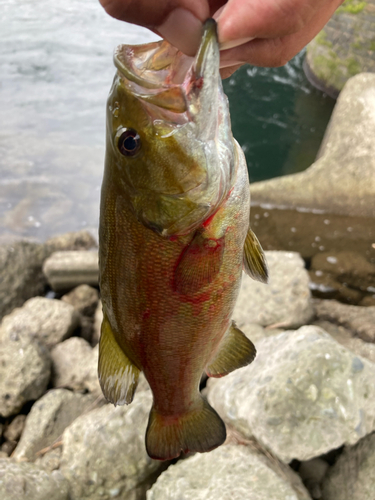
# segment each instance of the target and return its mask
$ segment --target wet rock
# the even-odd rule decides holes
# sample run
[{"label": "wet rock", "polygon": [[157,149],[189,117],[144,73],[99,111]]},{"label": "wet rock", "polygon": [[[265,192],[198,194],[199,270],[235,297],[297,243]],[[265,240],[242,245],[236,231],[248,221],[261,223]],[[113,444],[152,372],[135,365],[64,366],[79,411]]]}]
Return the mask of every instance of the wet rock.
[{"label": "wet rock", "polygon": [[50,369],[51,361],[47,348],[28,336],[29,335],[13,335],[9,338],[1,341],[0,346],[0,416],[6,417],[16,414],[26,402],[38,399],[45,391],[50,378]]},{"label": "wet rock", "polygon": [[323,252],[315,255],[312,260],[311,267],[314,270],[320,270],[328,273],[336,277],[339,282],[348,284],[348,285],[361,290],[366,291],[368,287],[375,283],[375,266],[369,262],[358,252],[346,251],[339,252]]},{"label": "wet rock", "polygon": [[265,326],[274,325],[286,328],[297,327],[309,321],[312,316],[313,312],[309,287],[309,278],[307,272],[304,268],[304,262],[297,253],[272,251],[265,253],[269,269],[269,283],[266,285],[253,280],[244,274],[240,294],[232,317],[240,328],[249,323],[255,323]]},{"label": "wet rock", "polygon": [[35,460],[41,450],[50,446],[61,436],[66,427],[72,423],[77,417],[89,409],[95,400],[94,396],[74,393],[65,389],[57,389],[48,392],[34,404],[27,418],[23,434],[14,454],[14,458],[18,460]]},{"label": "wet rock", "polygon": [[322,498],[321,484],[326,473],[330,465],[324,460],[320,458],[315,458],[308,461],[302,462],[299,467],[298,472],[305,485],[309,492],[313,500],[318,500]]},{"label": "wet rock", "polygon": [[71,305],[81,314],[85,316],[93,316],[97,307],[98,303],[99,297],[98,291],[94,288],[90,286],[84,284],[77,287],[69,293],[63,296],[61,300]]},{"label": "wet rock", "polygon": [[317,160],[306,171],[252,184],[251,189],[252,203],[256,205],[271,204],[276,207],[291,208],[297,210],[324,211],[326,220],[330,220],[329,213],[334,214],[374,218],[375,176],[375,144],[373,138],[375,134],[375,74],[363,73],[350,79],[340,94],[325,134]]},{"label": "wet rock", "polygon": [[12,421],[6,428],[4,432],[4,438],[9,441],[18,441],[20,438],[24,428],[26,417],[26,415],[19,414]]},{"label": "wet rock", "polygon": [[0,318],[22,304],[31,297],[42,294],[47,283],[42,271],[42,264],[47,255],[44,246],[39,244],[24,241],[20,241],[12,244],[0,246]]},{"label": "wet rock", "polygon": [[77,337],[73,337],[57,345],[51,350],[52,366],[52,383],[54,387],[64,387],[80,391],[87,389],[90,392],[97,396],[102,395],[98,379],[97,371],[98,359],[98,347],[92,348],[84,339]]},{"label": "wet rock", "polygon": [[375,433],[365,437],[354,447],[347,447],[334,465],[330,469],[323,484],[323,495],[324,500],[369,500],[374,498],[375,484]]},{"label": "wet rock", "polygon": [[26,301],[22,308],[17,308],[10,314],[4,317],[0,327],[0,339],[7,338],[17,334],[28,335],[41,341],[48,347],[51,347],[71,336],[74,330],[78,326],[79,320],[79,315],[71,305],[58,300],[39,297],[35,297]]},{"label": "wet rock", "polygon": [[318,319],[332,322],[342,326],[352,331],[353,334],[368,342],[375,342],[375,307],[362,307],[343,304],[333,300],[315,300],[314,302],[315,314]]},{"label": "wet rock", "polygon": [[[291,470],[287,475],[284,470],[274,462],[246,446],[234,445],[224,445],[207,454],[197,454],[169,467],[167,471],[162,473],[147,495],[147,500],[191,500],[242,500],[246,498],[253,500],[262,500],[266,499],[279,500],[309,500],[310,497],[297,476]],[[294,489],[288,478],[293,475]]]},{"label": "wet rock", "polygon": [[43,271],[49,283],[53,290],[58,291],[68,290],[76,287],[82,284],[94,285],[98,285],[98,277],[99,273],[98,266],[98,253],[95,251],[68,251],[64,252],[55,252],[46,260],[43,266]]},{"label": "wet rock", "polygon": [[335,299],[339,301],[351,304],[358,304],[362,298],[362,293],[359,291],[351,288],[340,282],[328,273],[318,270],[309,272],[310,282],[310,289],[314,297],[325,299]]},{"label": "wet rock", "polygon": [[59,471],[50,474],[41,470],[33,464],[27,463],[16,463],[7,459],[0,459],[0,498],[7,500],[69,500],[68,488],[68,484]]},{"label": "wet rock", "polygon": [[63,452],[61,460],[61,471],[70,483],[71,493],[71,500],[108,500],[114,498],[125,498],[129,500],[144,499],[148,479],[158,471],[162,466],[160,462],[150,459],[145,451],[144,439],[152,397],[150,392],[136,393],[135,399],[131,405],[118,407],[110,405],[91,411],[75,420],[65,431],[63,435]]},{"label": "wet rock", "polygon": [[80,230],[82,231],[70,232],[61,235],[55,236],[49,239],[45,243],[45,245],[48,250],[50,254],[57,251],[78,250],[88,250],[97,247],[97,243],[94,237],[89,232],[85,230]]},{"label": "wet rock", "polygon": [[305,461],[325,453],[346,443],[353,444],[375,428],[375,409],[373,402],[375,395],[375,365],[346,349],[331,338],[329,334],[314,326],[305,326],[296,331],[288,331],[260,341],[257,346],[258,352],[256,359],[252,364],[221,379],[209,379],[208,384],[208,399],[226,421],[247,437],[253,436],[283,462],[289,462],[293,459]]},{"label": "wet rock", "polygon": [[94,320],[94,324],[93,328],[94,328],[91,341],[92,345],[94,346],[98,343],[100,338],[101,326],[103,319],[102,303],[99,301],[97,308],[95,312]]}]

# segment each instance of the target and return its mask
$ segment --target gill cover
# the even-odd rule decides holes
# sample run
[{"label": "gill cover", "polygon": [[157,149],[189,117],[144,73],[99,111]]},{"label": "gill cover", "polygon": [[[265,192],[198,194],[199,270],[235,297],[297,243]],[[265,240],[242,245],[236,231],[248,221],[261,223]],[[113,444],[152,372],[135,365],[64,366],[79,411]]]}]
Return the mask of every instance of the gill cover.
[{"label": "gill cover", "polygon": [[201,44],[195,59],[186,56],[165,41],[137,46],[123,45],[117,48],[114,58],[117,71],[108,101],[107,126],[107,146],[106,167],[114,178],[121,194],[129,203],[138,220],[146,226],[164,236],[188,234],[214,212],[229,192],[234,168],[234,150],[228,109],[219,74],[219,50],[215,20],[208,20],[205,25]]}]

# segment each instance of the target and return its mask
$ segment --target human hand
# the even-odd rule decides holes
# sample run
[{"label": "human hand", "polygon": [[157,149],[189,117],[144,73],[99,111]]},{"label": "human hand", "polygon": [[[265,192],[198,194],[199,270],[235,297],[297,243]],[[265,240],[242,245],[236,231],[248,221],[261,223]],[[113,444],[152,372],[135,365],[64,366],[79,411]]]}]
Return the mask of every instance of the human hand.
[{"label": "human hand", "polygon": [[99,0],[107,13],[118,19],[146,27],[163,37],[187,55],[194,55],[199,45],[203,22],[209,17],[214,17],[218,24],[218,32],[221,49],[221,73],[224,78],[230,76],[237,68],[246,63],[267,67],[282,66],[299,52],[308,42],[312,40],[328,21],[343,0],[136,0]]}]

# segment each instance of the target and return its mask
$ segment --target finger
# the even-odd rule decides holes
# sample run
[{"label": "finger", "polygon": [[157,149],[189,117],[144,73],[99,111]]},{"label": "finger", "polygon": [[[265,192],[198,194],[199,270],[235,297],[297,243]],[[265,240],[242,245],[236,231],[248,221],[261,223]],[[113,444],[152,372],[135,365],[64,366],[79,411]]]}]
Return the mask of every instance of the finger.
[{"label": "finger", "polygon": [[221,65],[232,65],[233,63],[246,62],[258,66],[272,67],[281,66],[285,64],[301,50],[315,37],[328,21],[336,9],[340,4],[342,0],[338,0],[329,3],[328,7],[317,12],[307,26],[295,33],[286,36],[271,38],[257,38],[243,45],[227,50],[221,51]]},{"label": "finger", "polygon": [[149,28],[158,33],[176,47],[188,55],[194,55],[200,43],[203,22],[209,17],[209,5],[207,0],[99,0],[101,4],[109,15],[118,19]]},{"label": "finger", "polygon": [[222,43],[234,40],[248,37],[259,38],[272,38],[285,36],[299,31],[307,25],[317,12],[333,3],[338,5],[341,0],[233,0],[229,0],[225,6],[217,20],[218,22],[219,41]]},{"label": "finger", "polygon": [[220,69],[221,78],[224,79],[228,78],[229,77],[242,66],[242,62],[241,64],[231,66],[223,68]]}]

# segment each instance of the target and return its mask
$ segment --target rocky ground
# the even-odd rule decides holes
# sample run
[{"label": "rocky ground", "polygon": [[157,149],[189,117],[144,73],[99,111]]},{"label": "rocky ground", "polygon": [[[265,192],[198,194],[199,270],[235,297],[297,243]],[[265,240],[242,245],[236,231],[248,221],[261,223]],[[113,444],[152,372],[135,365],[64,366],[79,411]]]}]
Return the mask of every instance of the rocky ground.
[{"label": "rocky ground", "polygon": [[[151,460],[145,452],[144,437],[152,397],[147,382],[142,379],[133,404],[116,408],[104,401],[97,379],[98,342],[101,318],[101,306],[97,284],[98,272],[96,243],[88,233],[80,232],[61,236],[45,243],[18,242],[0,247],[1,298],[0,351],[0,494],[1,500],[81,500],[86,499],[166,500],[219,499],[284,500],[369,500],[375,488],[375,340],[374,269],[371,263],[346,258],[345,253],[321,254],[305,262],[297,252],[271,251],[266,253],[271,277],[267,286],[245,277],[234,315],[238,325],[256,345],[259,354],[252,364],[221,379],[209,379],[203,392],[228,425],[228,438],[226,444],[208,454],[187,456],[170,464]],[[315,277],[318,272],[330,274],[332,280],[350,282],[350,287],[362,295],[365,287],[368,299],[356,305],[311,296],[317,290]]]}]

